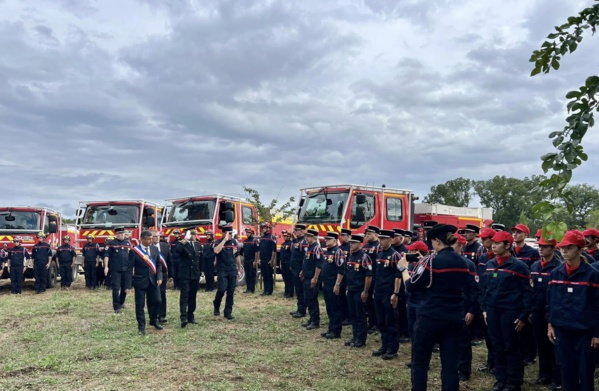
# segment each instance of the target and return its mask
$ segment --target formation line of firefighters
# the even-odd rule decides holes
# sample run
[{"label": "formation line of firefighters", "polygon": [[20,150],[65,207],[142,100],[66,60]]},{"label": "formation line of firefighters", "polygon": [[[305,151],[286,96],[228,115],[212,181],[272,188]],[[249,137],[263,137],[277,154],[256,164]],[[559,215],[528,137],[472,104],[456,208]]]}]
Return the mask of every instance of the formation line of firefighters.
[{"label": "formation line of firefighters", "polygon": [[[536,383],[568,391],[594,391],[595,349],[599,348],[599,253],[599,230],[568,231],[560,243],[542,238],[541,231],[537,232],[539,251],[524,243],[531,230],[519,223],[508,232],[499,224],[483,229],[471,224],[459,233],[455,226],[433,223],[425,227],[426,242],[415,240],[414,232],[398,229],[389,230],[370,225],[362,236],[347,229],[326,233],[323,249],[317,232],[297,223],[292,232],[283,231],[280,257],[285,297],[297,297],[297,308],[289,314],[294,318],[308,318],[302,325],[307,330],[320,329],[321,323],[318,296],[322,288],[329,322],[321,336],[328,339],[340,339],[343,326],[352,325],[352,334],[345,346],[358,349],[365,347],[368,334],[380,332],[381,346],[371,354],[386,360],[397,359],[400,342],[411,342],[412,391],[426,390],[431,353],[438,349],[441,360],[442,390],[458,390],[460,382],[471,378],[472,347],[479,335],[484,338],[488,351],[487,364],[479,369],[495,374],[492,391],[516,391],[521,389],[525,365],[535,362],[538,353],[539,375]],[[223,238],[217,241],[210,230],[202,246],[195,230],[190,230],[186,239],[176,229],[171,244],[159,231],[142,231],[139,246],[132,246],[121,227],[102,247],[90,236],[83,249],[87,288],[96,289],[96,266],[104,269],[105,284],[111,288],[114,313],[122,313],[127,294],[134,290],[136,319],[140,336],[146,333],[145,308],[147,304],[150,325],[161,331],[166,321],[166,278],[172,277],[175,289],[180,290],[180,327],[198,323],[194,314],[202,271],[206,279],[206,291],[213,291],[217,274],[214,316],[220,316],[221,303],[225,295],[224,318],[233,320],[234,291],[243,269],[246,274],[246,294],[255,293],[256,268],[259,264],[264,280],[264,295],[273,295],[273,269],[276,265],[277,240],[268,223],[262,225],[263,235],[257,239],[250,228],[243,243],[237,242],[230,227],[223,228]],[[62,288],[69,288],[76,254],[67,236],[54,255],[42,232],[30,255],[15,237],[15,246],[0,255],[11,273],[11,293],[20,294],[26,258],[33,257],[36,293],[45,291],[48,268],[53,257],[59,262]]]}]

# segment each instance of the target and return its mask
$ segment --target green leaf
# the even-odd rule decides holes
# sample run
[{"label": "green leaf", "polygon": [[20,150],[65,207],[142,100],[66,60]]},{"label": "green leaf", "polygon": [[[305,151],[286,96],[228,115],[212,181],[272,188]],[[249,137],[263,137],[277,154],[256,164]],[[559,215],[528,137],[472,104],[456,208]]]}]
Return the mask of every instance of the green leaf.
[{"label": "green leaf", "polygon": [[540,73],[541,71],[541,66],[538,66],[534,68],[530,75],[531,77],[536,75]]},{"label": "green leaf", "polygon": [[560,66],[560,64],[558,60],[557,59],[553,59],[551,64],[554,69],[554,70],[558,70]]},{"label": "green leaf", "polygon": [[558,135],[564,133],[560,131],[555,131],[553,133],[552,131],[549,135],[549,138],[552,138]]},{"label": "green leaf", "polygon": [[555,39],[560,35],[556,33],[552,33],[548,35],[547,38],[550,39]]},{"label": "green leaf", "polygon": [[588,160],[588,156],[587,154],[582,152],[578,154],[579,158],[583,161],[587,161]]},{"label": "green leaf", "polygon": [[596,88],[597,85],[599,85],[599,76],[591,76],[587,78],[585,82],[585,86],[590,89],[595,88]]},{"label": "green leaf", "polygon": [[582,95],[581,94],[579,91],[575,90],[571,91],[570,91],[566,94],[566,98],[569,99],[578,98]]},{"label": "green leaf", "polygon": [[574,52],[577,48],[577,43],[575,41],[571,41],[569,44],[569,50],[570,52]]},{"label": "green leaf", "polygon": [[561,144],[564,139],[564,137],[562,136],[558,136],[558,137],[554,139],[552,143],[554,147],[556,147],[560,144]]}]

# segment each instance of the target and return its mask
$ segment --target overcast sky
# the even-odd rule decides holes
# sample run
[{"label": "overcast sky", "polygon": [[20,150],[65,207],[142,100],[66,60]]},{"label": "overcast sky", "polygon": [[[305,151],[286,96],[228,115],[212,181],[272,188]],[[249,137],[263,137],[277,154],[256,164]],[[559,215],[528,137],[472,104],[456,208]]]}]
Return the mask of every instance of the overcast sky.
[{"label": "overcast sky", "polygon": [[[326,0],[280,1],[270,0],[0,0],[0,118],[2,186],[1,204],[45,204],[72,215],[79,200],[141,198],[159,202],[174,197],[211,193],[243,195],[242,185],[256,188],[266,198],[296,196],[300,187],[339,183],[371,184],[413,189],[422,200],[431,186],[459,176],[482,180],[498,175],[522,177],[541,173],[539,156],[552,149],[547,133],[564,128],[565,94],[597,71],[597,37],[587,36],[576,53],[565,58],[558,73],[530,78],[529,57],[553,28],[593,2],[570,0],[506,0],[499,2],[472,0]],[[599,134],[595,128],[584,142],[590,160],[575,173],[574,181],[596,185]]]}]

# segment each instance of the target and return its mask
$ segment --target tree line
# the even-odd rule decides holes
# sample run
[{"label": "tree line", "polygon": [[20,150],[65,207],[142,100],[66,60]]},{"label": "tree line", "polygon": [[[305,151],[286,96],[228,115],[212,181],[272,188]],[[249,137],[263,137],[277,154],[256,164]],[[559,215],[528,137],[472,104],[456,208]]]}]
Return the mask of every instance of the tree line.
[{"label": "tree line", "polygon": [[[486,180],[473,180],[460,177],[431,187],[430,193],[424,198],[424,202],[445,204],[454,206],[465,207],[471,206],[473,199],[477,197],[481,206],[494,209],[493,220],[511,227],[519,223],[527,224],[533,232],[543,227],[543,220],[534,217],[533,207],[537,204],[548,199],[548,194],[540,184],[548,178],[540,174],[521,179],[503,176],[499,176]],[[565,207],[560,210],[559,215],[554,215],[552,219],[565,223],[568,229],[583,229],[589,227],[599,228],[599,189],[587,184],[568,185],[559,199],[550,201],[563,205],[567,202],[573,208],[570,213]]]}]

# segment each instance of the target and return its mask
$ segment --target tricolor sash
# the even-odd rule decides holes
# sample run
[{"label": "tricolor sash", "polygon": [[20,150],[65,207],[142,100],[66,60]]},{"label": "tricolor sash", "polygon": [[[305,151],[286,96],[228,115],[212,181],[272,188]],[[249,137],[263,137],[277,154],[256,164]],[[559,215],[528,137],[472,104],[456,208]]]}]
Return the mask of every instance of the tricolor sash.
[{"label": "tricolor sash", "polygon": [[159,257],[162,264],[165,270],[168,270],[166,261],[165,260],[163,253],[159,251]]},{"label": "tricolor sash", "polygon": [[137,255],[141,257],[146,263],[154,273],[156,276],[157,272],[155,262],[147,252],[140,245],[136,247],[133,247],[133,251],[135,251]]}]

